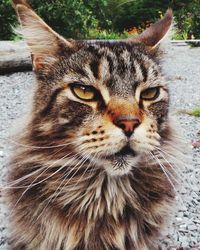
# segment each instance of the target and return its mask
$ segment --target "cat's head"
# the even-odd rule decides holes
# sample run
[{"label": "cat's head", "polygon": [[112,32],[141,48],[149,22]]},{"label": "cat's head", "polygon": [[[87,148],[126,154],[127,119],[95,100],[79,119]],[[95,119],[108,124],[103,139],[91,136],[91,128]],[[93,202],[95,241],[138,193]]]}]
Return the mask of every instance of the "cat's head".
[{"label": "cat's head", "polygon": [[[32,141],[41,145],[57,145],[67,143],[71,145],[71,153],[91,162],[95,162],[95,166],[101,168],[111,175],[122,175],[128,173],[133,168],[138,166],[140,159],[160,145],[168,120],[168,90],[155,54],[157,46],[169,30],[172,20],[172,13],[169,9],[163,19],[154,24],[135,39],[119,41],[79,41],[67,40],[57,34],[39,18],[23,0],[13,0],[14,4],[22,26],[22,32],[32,52],[33,66],[38,85],[34,97],[33,119],[30,128]],[[66,155],[70,152],[65,151]]]}]

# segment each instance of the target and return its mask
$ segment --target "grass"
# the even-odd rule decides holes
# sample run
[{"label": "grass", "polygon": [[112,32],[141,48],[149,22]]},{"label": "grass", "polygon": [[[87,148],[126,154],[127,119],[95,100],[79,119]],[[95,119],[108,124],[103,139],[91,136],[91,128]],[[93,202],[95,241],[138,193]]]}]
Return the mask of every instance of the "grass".
[{"label": "grass", "polygon": [[189,111],[187,110],[179,110],[178,113],[186,114],[198,117],[200,117],[200,107],[196,107],[198,108],[194,108],[194,109]]},{"label": "grass", "polygon": [[196,108],[191,111],[191,115],[195,116],[200,117],[200,107],[199,107],[197,108]]}]

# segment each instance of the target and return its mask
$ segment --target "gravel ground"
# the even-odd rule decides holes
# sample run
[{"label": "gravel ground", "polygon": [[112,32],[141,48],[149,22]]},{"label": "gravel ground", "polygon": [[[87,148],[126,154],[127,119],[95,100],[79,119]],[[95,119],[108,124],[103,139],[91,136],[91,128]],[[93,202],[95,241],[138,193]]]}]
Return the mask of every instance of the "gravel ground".
[{"label": "gravel ground", "polygon": [[[164,67],[171,91],[171,110],[175,117],[179,122],[183,130],[183,133],[189,145],[191,144],[191,140],[198,137],[197,132],[200,128],[200,118],[193,117],[186,114],[177,114],[177,111],[184,109],[191,109],[200,105],[200,65],[199,61],[200,55],[200,48],[193,48],[178,46],[171,46],[165,56]],[[166,247],[171,250],[183,247],[187,247],[187,249],[200,250],[200,149],[192,149],[192,154],[191,167],[184,172],[184,176],[181,185],[185,187],[180,191],[177,199],[178,207],[177,211],[167,235],[162,242],[163,250]],[[9,156],[9,151],[11,146],[7,144],[7,137],[11,134],[14,121],[26,113],[28,100],[30,95],[34,80],[33,76],[31,72],[25,73],[17,73],[8,75],[0,76],[0,164],[0,187],[5,179],[6,170],[5,163]],[[6,209],[0,194],[0,249],[7,250],[7,232]],[[20,128],[20,121],[18,125]]]}]

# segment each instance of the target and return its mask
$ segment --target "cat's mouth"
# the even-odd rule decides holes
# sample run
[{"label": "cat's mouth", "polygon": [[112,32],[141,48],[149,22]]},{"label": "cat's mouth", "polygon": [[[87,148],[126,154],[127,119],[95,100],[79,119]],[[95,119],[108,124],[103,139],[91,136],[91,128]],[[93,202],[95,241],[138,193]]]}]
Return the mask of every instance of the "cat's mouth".
[{"label": "cat's mouth", "polygon": [[131,149],[129,145],[124,146],[119,152],[118,152],[113,155],[117,157],[123,157],[131,155],[129,156],[135,156],[136,155],[135,151]]},{"label": "cat's mouth", "polygon": [[134,157],[136,156],[136,152],[132,149],[131,148],[129,145],[125,145],[127,146],[124,146],[121,150],[114,154],[107,157],[107,159],[114,160],[119,159],[119,160],[121,159],[122,160],[129,156]]}]

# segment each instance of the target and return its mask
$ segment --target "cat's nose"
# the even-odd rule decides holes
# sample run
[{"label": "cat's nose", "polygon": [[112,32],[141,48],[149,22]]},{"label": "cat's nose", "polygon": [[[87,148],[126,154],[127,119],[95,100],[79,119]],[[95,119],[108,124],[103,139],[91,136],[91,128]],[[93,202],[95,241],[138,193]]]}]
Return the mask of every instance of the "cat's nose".
[{"label": "cat's nose", "polygon": [[135,129],[135,128],[139,126],[141,122],[140,121],[138,117],[118,117],[114,120],[114,124],[123,130],[126,136],[129,137],[131,136]]}]

